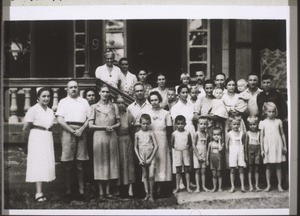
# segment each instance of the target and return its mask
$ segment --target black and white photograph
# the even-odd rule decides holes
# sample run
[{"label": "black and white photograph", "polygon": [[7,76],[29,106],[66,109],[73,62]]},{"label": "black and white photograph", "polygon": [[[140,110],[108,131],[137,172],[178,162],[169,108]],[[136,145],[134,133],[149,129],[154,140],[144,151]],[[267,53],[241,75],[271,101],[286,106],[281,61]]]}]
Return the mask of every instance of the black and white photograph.
[{"label": "black and white photograph", "polygon": [[178,214],[182,215],[219,214],[291,214],[291,201],[296,195],[294,190],[296,167],[290,164],[297,159],[297,146],[295,111],[291,99],[295,89],[292,73],[291,52],[291,19],[287,5],[282,7],[275,5],[273,11],[265,5],[255,7],[221,6],[215,8],[196,5],[187,8],[170,6],[138,7],[95,5],[78,6],[71,12],[72,6],[61,6],[57,10],[50,6],[46,9],[32,5],[25,8],[28,18],[20,12],[22,7],[3,7],[1,84],[2,174],[2,215],[40,214],[93,215]]}]

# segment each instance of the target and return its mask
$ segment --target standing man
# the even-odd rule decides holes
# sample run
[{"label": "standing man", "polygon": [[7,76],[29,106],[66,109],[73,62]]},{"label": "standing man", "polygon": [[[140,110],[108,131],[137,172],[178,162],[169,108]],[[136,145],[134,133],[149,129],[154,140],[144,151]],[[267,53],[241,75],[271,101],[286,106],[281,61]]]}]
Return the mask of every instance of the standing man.
[{"label": "standing man", "polygon": [[248,104],[249,116],[256,116],[260,113],[259,112],[257,101],[257,95],[262,91],[258,86],[258,75],[254,74],[249,74],[248,77],[248,87],[245,91],[250,94],[250,100],[249,98]]},{"label": "standing man", "polygon": [[161,73],[160,72],[157,76],[157,83],[158,87],[151,89],[150,92],[156,91],[160,94],[162,98],[161,107],[164,109],[168,102],[168,96],[167,98],[168,92],[168,88],[166,88],[166,78],[165,74]]},{"label": "standing man", "polygon": [[125,92],[130,95],[132,96],[133,94],[133,88],[134,84],[138,82],[136,75],[133,74],[128,71],[129,63],[127,58],[121,58],[119,61],[119,65],[122,72],[125,78]]},{"label": "standing man", "polygon": [[85,130],[88,125],[88,117],[90,112],[90,108],[89,104],[86,99],[79,96],[79,92],[78,83],[74,80],[70,80],[67,85],[67,96],[60,101],[58,105],[56,114],[58,123],[62,128],[61,136],[62,152],[61,160],[63,164],[65,177],[66,191],[66,199],[68,203],[72,198],[71,193],[71,189],[72,175],[71,171],[75,162],[76,165],[76,170],[79,189],[79,194],[78,198],[83,201],[84,195],[84,180],[83,163],[89,159],[87,150],[86,139],[86,132]]},{"label": "standing man", "polygon": [[148,111],[152,108],[150,104],[146,98],[145,97],[145,93],[144,86],[142,83],[138,82],[133,86],[134,91],[135,101],[131,104],[128,107],[128,113],[132,121],[131,126],[132,124],[132,138],[134,137],[134,133],[138,131],[140,128],[140,118],[142,114],[147,112]]},{"label": "standing man", "polygon": [[111,51],[107,51],[105,54],[106,64],[103,65],[98,67],[97,68],[95,72],[95,77],[100,79],[112,86],[121,90],[121,91],[125,91],[125,86],[126,80],[125,82],[125,77],[121,71],[120,68],[114,65],[113,64],[115,56],[115,54]]},{"label": "standing man", "polygon": [[[140,119],[142,114],[147,113],[151,110],[152,107],[148,101],[145,97],[145,92],[143,83],[139,82],[138,82],[133,86],[134,91],[135,101],[127,107],[130,124],[130,136],[133,142],[134,140],[134,136],[136,132],[140,130],[141,125],[140,124]],[[134,162],[136,174],[136,181],[134,189],[134,194],[140,193],[139,192],[143,186],[143,184],[141,184],[141,180],[142,172],[141,168],[139,165],[139,161],[135,153],[134,156]]]},{"label": "standing man", "polygon": [[226,79],[226,75],[223,73],[219,73],[215,75],[215,79],[214,80],[215,86],[216,88],[220,88],[224,90],[225,86],[224,87],[224,83]]},{"label": "standing man", "polygon": [[277,118],[281,119],[283,122],[283,120],[287,120],[287,103],[284,97],[281,92],[280,92],[274,88],[272,88],[273,76],[271,75],[266,74],[262,76],[261,86],[263,90],[263,91],[258,94],[257,99],[257,103],[259,111],[259,115],[262,116],[263,111],[262,113],[263,104],[266,102],[273,102],[276,106],[278,110],[278,113]]},{"label": "standing man", "polygon": [[205,96],[206,95],[204,89],[204,82],[206,77],[206,73],[203,71],[197,71],[195,72],[195,76],[197,80],[196,88],[197,87],[199,92],[198,96],[198,100],[199,99]]}]

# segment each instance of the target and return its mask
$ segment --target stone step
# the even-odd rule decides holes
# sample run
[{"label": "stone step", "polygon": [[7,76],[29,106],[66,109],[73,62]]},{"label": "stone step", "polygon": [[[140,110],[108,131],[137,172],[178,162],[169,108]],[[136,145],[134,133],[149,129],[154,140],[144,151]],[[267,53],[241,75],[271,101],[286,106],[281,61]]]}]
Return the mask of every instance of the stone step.
[{"label": "stone step", "polygon": [[278,192],[277,188],[272,188],[272,190],[268,192],[249,192],[247,191],[244,193],[240,191],[240,188],[236,188],[236,191],[232,193],[229,192],[230,187],[221,192],[213,192],[215,193],[202,191],[199,193],[187,193],[189,192],[183,190],[179,192],[176,196],[179,204],[195,202],[207,201],[220,200],[237,199],[256,198],[260,198],[281,197],[285,197],[289,200],[289,192],[288,190],[283,192]]}]

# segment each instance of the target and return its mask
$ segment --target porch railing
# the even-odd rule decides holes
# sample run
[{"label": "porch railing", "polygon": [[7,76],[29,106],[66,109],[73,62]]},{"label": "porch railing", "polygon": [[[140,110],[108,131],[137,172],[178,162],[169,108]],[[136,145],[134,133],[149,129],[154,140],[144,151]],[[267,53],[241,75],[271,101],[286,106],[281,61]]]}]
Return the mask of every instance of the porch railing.
[{"label": "porch railing", "polygon": [[[60,99],[66,96],[66,91],[65,91],[67,82],[73,78],[12,78],[4,79],[4,87],[3,91],[4,95],[4,122],[7,122],[11,124],[23,122],[23,117],[26,113],[30,107],[37,102],[32,99],[36,98],[36,88],[41,87],[47,87],[51,88],[53,92],[53,96],[51,108],[56,111],[58,103]],[[86,88],[91,88],[95,87],[96,83],[96,78],[78,78],[74,80],[76,80],[79,85],[81,95]],[[115,97],[119,94],[123,97],[127,105],[133,102],[134,100],[132,97],[123,92],[118,89],[108,85],[110,89],[112,96]],[[105,83],[101,79],[100,82]]]}]

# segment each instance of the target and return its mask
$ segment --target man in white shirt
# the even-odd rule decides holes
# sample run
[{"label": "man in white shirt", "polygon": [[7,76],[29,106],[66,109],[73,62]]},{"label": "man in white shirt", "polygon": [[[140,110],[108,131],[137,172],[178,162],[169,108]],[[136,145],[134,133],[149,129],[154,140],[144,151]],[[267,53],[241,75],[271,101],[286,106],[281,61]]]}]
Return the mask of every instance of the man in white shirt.
[{"label": "man in white shirt", "polygon": [[152,108],[150,104],[146,98],[145,97],[145,93],[144,86],[142,83],[138,82],[134,85],[134,94],[136,99],[133,103],[129,105],[127,109],[128,109],[129,116],[132,118],[132,125],[135,129],[134,130],[135,132],[139,130],[140,128],[140,118],[143,113],[145,113]]},{"label": "man in white shirt", "polygon": [[83,162],[89,160],[86,143],[86,132],[85,130],[88,125],[88,118],[90,114],[90,108],[89,104],[86,99],[79,96],[79,91],[78,84],[75,80],[70,80],[67,85],[67,97],[61,99],[58,105],[56,114],[58,123],[62,128],[61,135],[62,152],[61,161],[63,162],[65,178],[66,190],[66,201],[68,202],[72,200],[71,191],[72,174],[71,171],[75,160],[77,169],[76,169],[79,187],[79,194],[78,198],[81,200],[84,199],[84,179]]},{"label": "man in white shirt", "polygon": [[203,71],[197,71],[195,72],[195,76],[197,80],[196,88],[197,87],[199,92],[198,96],[198,100],[199,99],[205,96],[206,95],[204,89],[204,82],[206,77],[206,73]]},{"label": "man in white shirt", "polygon": [[113,60],[114,62],[115,55],[113,52],[109,51],[105,54],[106,62],[107,63],[103,65],[96,68],[95,75],[95,77],[100,79],[112,86],[121,90],[121,91],[125,91],[125,86],[126,80],[125,82],[125,77],[121,71],[120,68],[114,65],[113,64]]},{"label": "man in white shirt", "polygon": [[127,58],[121,58],[119,61],[119,65],[122,72],[125,77],[125,92],[130,95],[132,96],[133,94],[133,88],[134,84],[138,82],[136,75],[133,74],[128,71],[128,69],[129,63]]},{"label": "man in white shirt", "polygon": [[245,91],[250,94],[250,100],[249,98],[248,105],[249,115],[251,116],[255,116],[259,114],[259,111],[257,101],[257,95],[262,91],[259,87],[258,89],[259,80],[257,75],[255,74],[249,74],[248,77],[248,87]]}]

